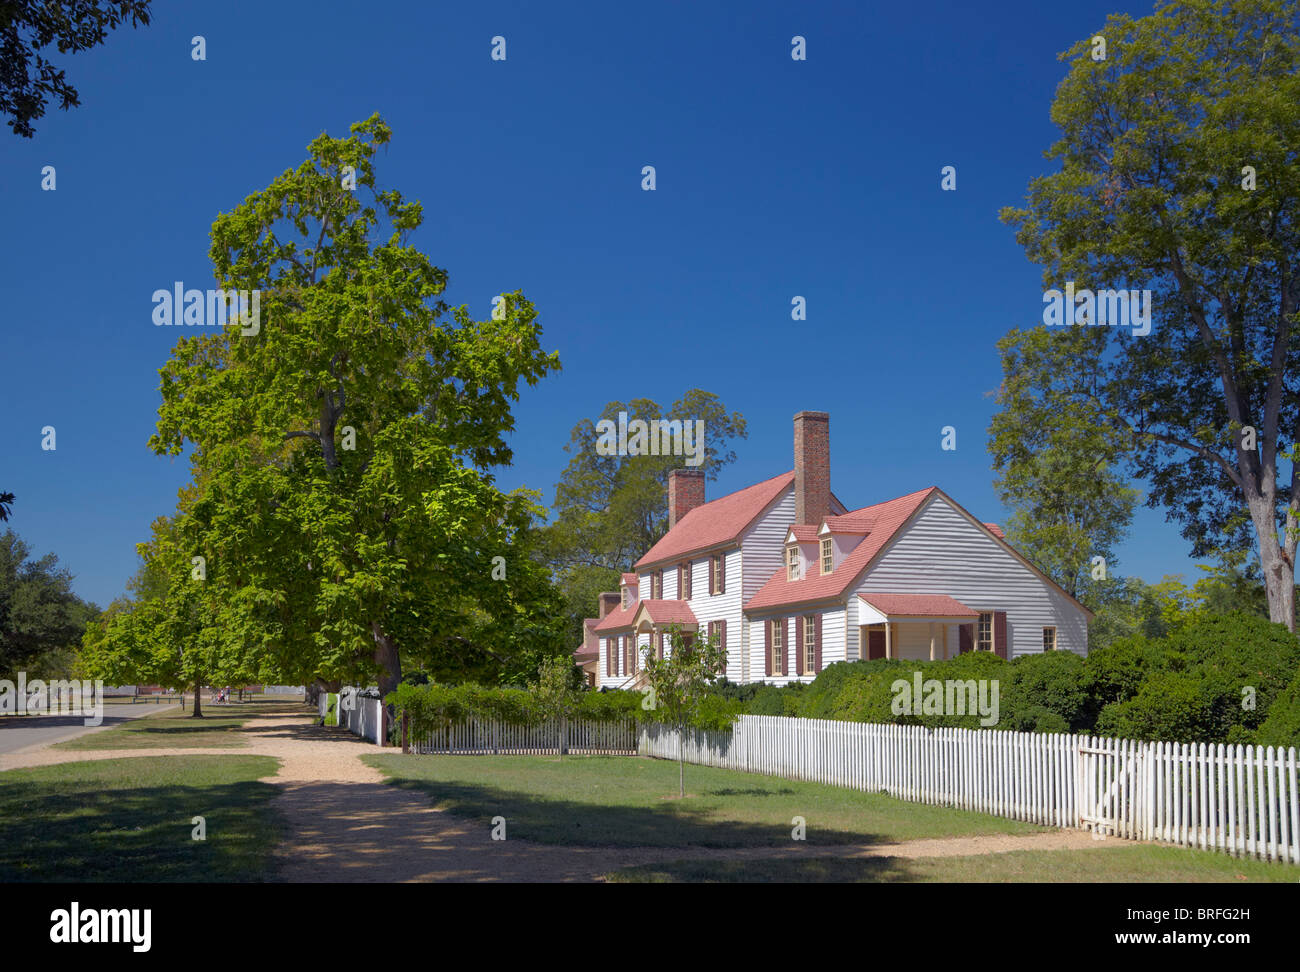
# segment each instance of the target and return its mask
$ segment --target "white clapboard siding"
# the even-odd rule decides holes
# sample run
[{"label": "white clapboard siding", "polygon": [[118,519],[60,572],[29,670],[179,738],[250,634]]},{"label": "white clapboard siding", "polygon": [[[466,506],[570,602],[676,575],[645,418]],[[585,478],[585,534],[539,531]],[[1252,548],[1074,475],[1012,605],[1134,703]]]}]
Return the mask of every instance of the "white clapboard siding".
[{"label": "white clapboard siding", "polygon": [[637,733],[633,722],[595,722],[583,720],[553,720],[534,725],[515,725],[493,720],[481,720],[470,718],[408,742],[409,752],[420,754],[469,755],[521,755],[563,752],[576,755],[633,755],[637,749]]},{"label": "white clapboard siding", "polygon": [[745,603],[784,566],[784,542],[786,534],[794,520],[795,512],[794,489],[792,485],[780,494],[754,521],[741,535],[741,548],[745,553],[744,574],[740,584]]},{"label": "white clapboard siding", "polygon": [[741,680],[742,662],[740,649],[742,626],[742,606],[741,583],[742,569],[741,552],[739,548],[732,548],[724,553],[725,593],[718,595],[710,595],[708,584],[708,559],[697,560],[698,567],[694,576],[693,595],[688,604],[697,621],[701,636],[707,635],[709,623],[724,619],[727,624],[727,638],[729,650],[726,676],[730,680],[736,682]]},{"label": "white clapboard siding", "polygon": [[[730,732],[687,731],[680,741],[687,762],[884,793],[909,801],[956,807],[1050,826],[1086,828],[1097,836],[1159,841],[1207,850],[1300,864],[1300,761],[1294,748],[1141,742],[1088,736],[852,723],[839,721],[744,715]],[[637,751],[642,755],[678,759],[678,731],[661,725],[641,726]]]},{"label": "white clapboard siding", "polygon": [[1042,627],[1057,627],[1057,647],[1086,654],[1086,614],[1061,591],[1037,575],[979,527],[969,521],[941,496],[934,496],[910,525],[900,533],[858,584],[852,593],[946,594],[978,611],[1007,611],[1011,656],[1042,652]]}]

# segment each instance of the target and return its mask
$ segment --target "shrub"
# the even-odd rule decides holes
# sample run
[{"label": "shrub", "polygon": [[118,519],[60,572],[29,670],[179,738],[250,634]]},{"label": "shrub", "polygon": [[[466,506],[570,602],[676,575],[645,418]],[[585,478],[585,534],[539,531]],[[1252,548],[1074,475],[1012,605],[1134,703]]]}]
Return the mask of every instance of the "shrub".
[{"label": "shrub", "polygon": [[1163,740],[1177,742],[1224,741],[1215,713],[1218,693],[1214,685],[1202,675],[1185,672],[1166,671],[1153,673],[1144,680],[1134,698],[1107,705],[1102,711],[1095,727],[1099,735],[1145,740]]},{"label": "shrub", "polygon": [[[1013,661],[1003,686],[1001,728],[1022,731],[1045,731],[1075,732],[1092,727],[1090,697],[1084,685],[1084,658],[1070,651],[1053,651],[1040,654],[1023,656]],[[1045,713],[1053,714],[1055,718],[1047,719]]]},{"label": "shrub", "polygon": [[1267,717],[1255,735],[1255,743],[1266,746],[1300,747],[1300,673],[1275,699],[1269,708]]}]

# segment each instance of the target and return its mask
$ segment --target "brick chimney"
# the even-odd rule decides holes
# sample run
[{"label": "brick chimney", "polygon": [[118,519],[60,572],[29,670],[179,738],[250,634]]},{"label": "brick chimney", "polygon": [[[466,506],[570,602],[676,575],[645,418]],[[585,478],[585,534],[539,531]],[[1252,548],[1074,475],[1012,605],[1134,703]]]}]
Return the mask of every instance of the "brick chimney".
[{"label": "brick chimney", "polygon": [[802,411],[794,415],[795,525],[816,525],[831,512],[829,446],[829,414],[824,412]]},{"label": "brick chimney", "polygon": [[668,493],[669,529],[671,529],[692,510],[705,503],[705,482],[703,469],[675,469],[670,472],[668,482]]},{"label": "brick chimney", "polygon": [[602,592],[599,596],[599,619],[603,619],[608,615],[610,611],[621,606],[621,593],[617,592]]}]

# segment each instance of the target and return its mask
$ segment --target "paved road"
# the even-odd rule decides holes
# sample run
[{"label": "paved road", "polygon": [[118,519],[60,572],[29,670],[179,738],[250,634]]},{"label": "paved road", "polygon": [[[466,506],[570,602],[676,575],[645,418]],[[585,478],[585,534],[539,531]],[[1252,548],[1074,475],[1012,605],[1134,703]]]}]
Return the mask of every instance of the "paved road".
[{"label": "paved road", "polygon": [[31,747],[62,740],[119,724],[132,719],[160,712],[176,706],[151,702],[141,703],[105,704],[103,721],[100,727],[86,727],[84,715],[59,715],[0,718],[0,753],[11,753]]}]

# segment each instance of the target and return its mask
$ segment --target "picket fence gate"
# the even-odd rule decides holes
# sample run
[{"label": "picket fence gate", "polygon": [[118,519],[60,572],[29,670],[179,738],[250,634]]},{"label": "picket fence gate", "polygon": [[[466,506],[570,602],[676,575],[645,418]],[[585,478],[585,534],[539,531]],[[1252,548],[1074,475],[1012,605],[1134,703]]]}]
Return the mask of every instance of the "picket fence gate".
[{"label": "picket fence gate", "polygon": [[634,722],[617,723],[576,720],[552,720],[533,725],[515,725],[499,721],[470,718],[408,741],[409,752],[421,754],[470,755],[518,755],[562,752],[578,755],[635,755],[639,746]]},{"label": "picket fence gate", "polygon": [[[841,721],[741,715],[731,732],[686,731],[681,752],[686,762],[885,793],[904,800],[957,807],[1045,825],[1088,829],[1100,836],[1159,841],[1233,854],[1300,863],[1300,761],[1294,748],[1141,742],[1089,736],[854,723]],[[678,732],[663,725],[642,726],[637,751],[642,755],[677,760]]]}]

